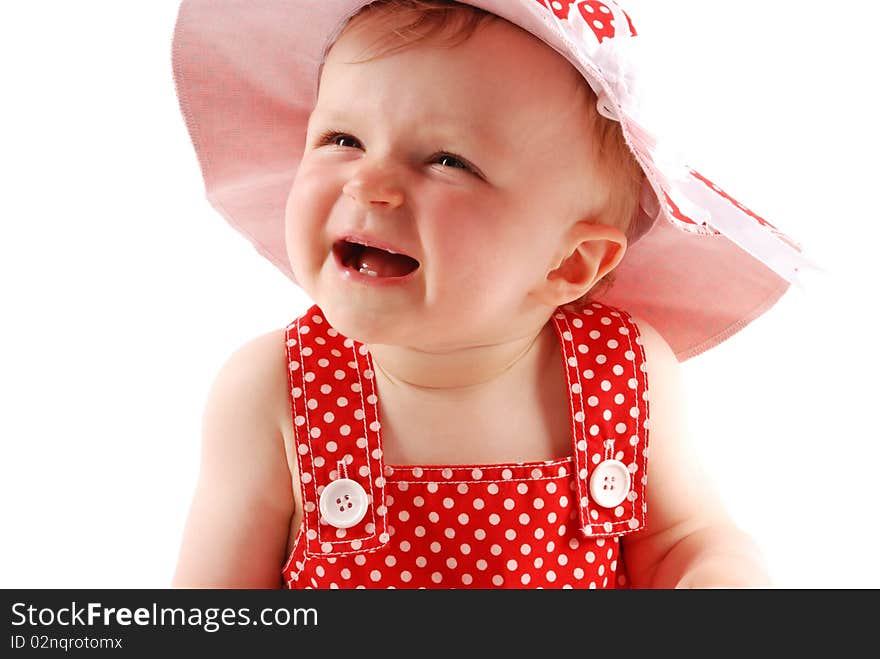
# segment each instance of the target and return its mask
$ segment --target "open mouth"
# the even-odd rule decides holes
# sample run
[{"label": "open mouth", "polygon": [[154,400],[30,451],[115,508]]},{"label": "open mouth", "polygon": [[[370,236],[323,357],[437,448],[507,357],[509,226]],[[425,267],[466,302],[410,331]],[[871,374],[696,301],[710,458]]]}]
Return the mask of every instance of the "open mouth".
[{"label": "open mouth", "polygon": [[345,240],[339,240],[333,246],[333,250],[340,263],[345,267],[358,272],[363,275],[379,278],[390,278],[406,276],[417,269],[420,265],[418,261],[406,255],[387,251],[379,248]]}]

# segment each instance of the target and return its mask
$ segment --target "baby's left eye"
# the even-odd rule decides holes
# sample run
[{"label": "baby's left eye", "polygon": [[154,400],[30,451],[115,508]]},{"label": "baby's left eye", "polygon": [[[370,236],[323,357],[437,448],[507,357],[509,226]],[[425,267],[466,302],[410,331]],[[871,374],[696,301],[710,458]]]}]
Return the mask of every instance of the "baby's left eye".
[{"label": "baby's left eye", "polygon": [[440,154],[438,157],[438,162],[447,166],[466,170],[470,170],[470,167],[466,163],[454,156],[447,154]]}]

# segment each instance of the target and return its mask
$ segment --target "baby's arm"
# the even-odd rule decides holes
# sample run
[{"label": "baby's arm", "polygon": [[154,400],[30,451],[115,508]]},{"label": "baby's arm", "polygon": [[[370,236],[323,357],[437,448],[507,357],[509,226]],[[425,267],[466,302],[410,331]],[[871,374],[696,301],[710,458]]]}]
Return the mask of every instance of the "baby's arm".
[{"label": "baby's arm", "polygon": [[278,396],[286,396],[287,387],[284,333],[282,329],[258,337],[237,350],[221,368],[209,394],[202,419],[202,450],[200,474],[185,529],[172,586],[177,587],[255,588],[277,588],[281,586],[281,570],[285,557],[287,535],[294,508],[290,474],[287,465],[278,411],[285,408]]},{"label": "baby's arm", "polygon": [[623,555],[633,587],[667,588],[678,587],[768,587],[770,582],[761,554],[750,537],[735,527],[690,448],[679,364],[665,340],[644,321],[634,319],[641,333],[647,359],[650,415],[647,494],[648,520],[646,529],[624,538]]}]

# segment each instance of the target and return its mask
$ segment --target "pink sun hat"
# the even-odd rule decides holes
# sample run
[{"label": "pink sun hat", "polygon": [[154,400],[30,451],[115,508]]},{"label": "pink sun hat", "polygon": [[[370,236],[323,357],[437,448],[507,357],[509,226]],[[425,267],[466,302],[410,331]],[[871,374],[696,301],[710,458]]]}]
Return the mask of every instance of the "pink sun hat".
[{"label": "pink sun hat", "polygon": [[[655,132],[659,128],[640,102],[639,73],[647,59],[630,16],[614,0],[462,0],[466,4],[494,13],[536,36],[560,53],[581,73],[598,97],[598,112],[620,123],[628,146],[645,173],[633,235],[610,288],[595,299],[642,318],[659,330],[681,362],[716,346],[772,307],[804,270],[819,269],[802,256],[800,245],[689,166]],[[286,252],[284,222],[286,201],[304,150],[308,118],[317,100],[318,80],[325,55],[349,19],[371,0],[182,0],[173,39],[173,71],[180,106],[200,164],[208,199],[215,209],[263,255],[295,282]]]}]

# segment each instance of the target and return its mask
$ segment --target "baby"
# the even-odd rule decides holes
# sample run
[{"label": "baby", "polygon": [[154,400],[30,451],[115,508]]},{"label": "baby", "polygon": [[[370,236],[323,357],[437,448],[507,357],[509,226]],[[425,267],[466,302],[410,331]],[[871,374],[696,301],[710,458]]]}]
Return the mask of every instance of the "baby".
[{"label": "baby", "polygon": [[[220,199],[221,192],[285,188],[284,243],[294,279],[315,304],[289,326],[258,337],[235,352],[219,372],[204,411],[202,464],[173,582],[180,587],[313,588],[579,588],[762,587],[770,580],[753,540],[734,526],[689,448],[678,361],[715,344],[752,318],[735,309],[708,335],[697,312],[675,325],[673,305],[652,292],[667,262],[651,239],[663,230],[686,241],[712,240],[738,255],[699,261],[707,269],[753,260],[669,198],[669,206],[650,188],[664,183],[631,121],[631,150],[621,129],[627,100],[605,92],[544,39],[557,22],[585,21],[566,39],[634,38],[633,24],[615,3],[385,1],[329,3],[267,2],[276,9],[241,20],[230,13],[221,19],[238,53],[249,47],[227,30],[294,29],[287,44],[253,38],[251,66],[266,66],[262,89],[242,84],[221,103],[198,99],[192,72],[210,69],[182,63],[198,29],[210,33],[211,18],[243,3],[183,3],[177,30],[175,64],[181,101],[206,175],[224,147],[249,130],[264,107],[280,106],[286,68],[264,63],[273,52],[331,46],[322,62],[310,59],[297,75],[318,88],[301,89],[293,140],[301,147],[292,171],[266,166],[263,179],[242,173],[238,187],[215,185],[214,203],[241,229],[249,204]],[[199,107],[233,107],[243,93],[264,96],[239,117],[243,128],[205,120],[195,129]],[[618,282],[643,306],[611,306],[611,273],[628,262],[633,247],[633,272]],[[226,175],[277,146],[254,139],[228,158]],[[759,219],[707,181],[703,205],[690,194],[694,208],[723,203]],[[759,264],[776,285],[761,295],[774,301],[788,284]],[[262,251],[285,267],[276,251],[255,240]],[[292,128],[267,122],[276,139]],[[651,325],[638,309],[655,310]]]}]

